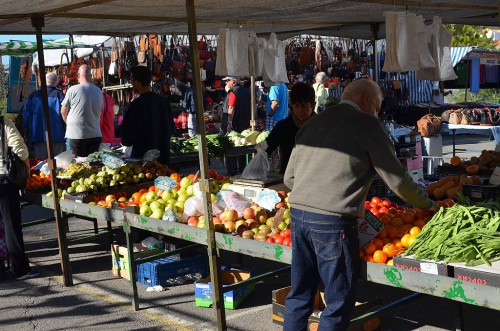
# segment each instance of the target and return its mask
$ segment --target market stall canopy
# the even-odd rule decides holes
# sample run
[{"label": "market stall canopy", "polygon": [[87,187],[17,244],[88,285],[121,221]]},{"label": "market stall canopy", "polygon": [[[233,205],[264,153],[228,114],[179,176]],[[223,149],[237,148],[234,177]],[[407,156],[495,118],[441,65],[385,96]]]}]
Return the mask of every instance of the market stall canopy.
[{"label": "market stall canopy", "polygon": [[[430,20],[437,15],[441,16],[443,23],[472,24],[491,26],[500,26],[498,1],[482,0],[356,0],[349,1],[333,0],[317,0],[313,1],[295,0],[254,0],[249,2],[226,0],[196,0],[197,31],[201,34],[218,34],[218,30],[221,26],[240,27],[260,33],[276,32],[281,39],[306,32],[312,32],[322,35],[331,35],[369,39],[372,35],[371,24],[380,24],[377,38],[383,38],[385,33],[383,12],[388,11],[402,11],[407,10]],[[2,2],[2,12],[0,16],[0,34],[34,33],[30,18],[34,14],[45,15],[44,33],[69,33],[91,35],[105,33],[111,35],[132,35],[149,33],[168,34],[174,33],[183,34],[188,33],[185,0],[160,1],[156,0],[131,1],[127,0],[38,0],[34,1],[16,0],[8,0]]]},{"label": "market stall canopy", "polygon": [[457,65],[462,59],[467,59],[467,57],[471,58],[476,57],[480,58],[480,64],[500,65],[500,51],[487,49],[478,47],[451,47],[452,62],[453,66]]},{"label": "market stall canopy", "polygon": [[[0,43],[0,55],[23,56],[33,53],[37,51],[37,43],[35,42],[15,40],[11,40],[4,43]],[[68,38],[63,39],[51,41],[44,41],[43,44],[44,49],[50,50],[51,49],[63,49],[72,47],[69,42]],[[76,47],[83,47],[86,45],[77,43],[72,46]]]},{"label": "market stall canopy", "polygon": [[[98,46],[104,45],[106,47],[112,47],[113,40],[108,36],[89,36],[73,35],[74,44],[73,51],[76,56],[80,58],[88,56],[96,51]],[[56,49],[44,50],[45,64],[47,66],[57,66],[61,64],[61,56],[62,58],[62,64],[67,64],[66,57],[62,57],[62,53],[68,52],[66,48],[70,47],[63,47]],[[33,65],[38,67],[38,53],[36,52],[33,56]],[[54,42],[61,41],[66,42],[69,38],[63,38]]]}]

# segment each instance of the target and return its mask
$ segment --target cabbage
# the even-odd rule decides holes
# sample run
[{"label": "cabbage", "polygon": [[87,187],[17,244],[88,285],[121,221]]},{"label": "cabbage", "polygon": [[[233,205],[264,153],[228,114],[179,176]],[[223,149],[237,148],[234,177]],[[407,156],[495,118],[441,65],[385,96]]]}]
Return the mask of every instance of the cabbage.
[{"label": "cabbage", "polygon": [[266,140],[270,133],[269,131],[264,131],[260,133],[257,137],[255,143],[257,143],[257,144],[261,142]]}]

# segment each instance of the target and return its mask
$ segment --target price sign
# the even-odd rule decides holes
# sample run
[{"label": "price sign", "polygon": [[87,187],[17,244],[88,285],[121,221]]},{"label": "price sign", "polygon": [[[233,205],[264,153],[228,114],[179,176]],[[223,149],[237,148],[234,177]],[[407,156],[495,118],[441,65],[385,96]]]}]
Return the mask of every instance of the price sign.
[{"label": "price sign", "polygon": [[106,166],[113,169],[119,168],[124,162],[122,159],[114,155],[108,154],[103,154],[102,157],[102,163]]},{"label": "price sign", "polygon": [[178,185],[177,181],[176,181],[169,177],[163,176],[159,176],[161,177],[157,177],[154,182],[154,186],[161,190],[171,190],[177,187]]},{"label": "price sign", "polygon": [[276,191],[268,189],[263,189],[259,194],[257,200],[257,204],[268,210],[274,210],[275,207],[277,203],[281,202],[281,199]]},{"label": "price sign", "polygon": [[144,154],[143,159],[146,162],[151,162],[157,159],[160,155],[160,151],[156,149],[152,149],[154,150],[149,150]]}]

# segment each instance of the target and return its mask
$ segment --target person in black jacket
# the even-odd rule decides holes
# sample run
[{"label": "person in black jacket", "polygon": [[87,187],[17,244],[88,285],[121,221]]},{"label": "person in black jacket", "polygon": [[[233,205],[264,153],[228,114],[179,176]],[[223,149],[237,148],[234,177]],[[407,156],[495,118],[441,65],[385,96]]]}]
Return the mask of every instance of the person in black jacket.
[{"label": "person in black jacket", "polygon": [[269,155],[276,149],[279,147],[281,151],[281,160],[280,173],[285,173],[292,150],[295,145],[295,137],[297,132],[314,114],[315,101],[316,99],[314,90],[309,84],[303,83],[296,83],[292,88],[290,94],[290,99],[292,106],[292,113],[285,119],[280,121],[276,124],[266,140],[268,147],[266,151]]},{"label": "person in black jacket", "polygon": [[126,146],[133,146],[131,156],[133,158],[142,158],[148,150],[156,149],[160,151],[159,163],[169,165],[170,143],[170,138],[174,130],[174,124],[171,105],[161,96],[153,92],[150,87],[151,79],[151,73],[149,69],[142,66],[137,66],[132,72],[131,77],[131,81],[134,91],[140,95],[138,98],[131,102],[125,114],[121,125],[122,139],[122,144]]}]

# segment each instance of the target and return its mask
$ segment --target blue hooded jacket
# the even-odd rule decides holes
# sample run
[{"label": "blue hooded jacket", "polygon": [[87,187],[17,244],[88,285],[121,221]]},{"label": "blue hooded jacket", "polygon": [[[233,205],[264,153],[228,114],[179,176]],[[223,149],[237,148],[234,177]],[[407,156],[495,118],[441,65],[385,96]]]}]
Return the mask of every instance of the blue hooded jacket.
[{"label": "blue hooded jacket", "polygon": [[[40,90],[36,90],[30,95],[23,109],[23,127],[29,129],[29,139],[30,143],[45,142],[45,130],[42,97]],[[47,86],[49,108],[50,112],[52,139],[54,143],[65,142],[65,134],[66,126],[61,116],[61,104],[64,98],[64,94],[62,92],[51,86]]]}]

